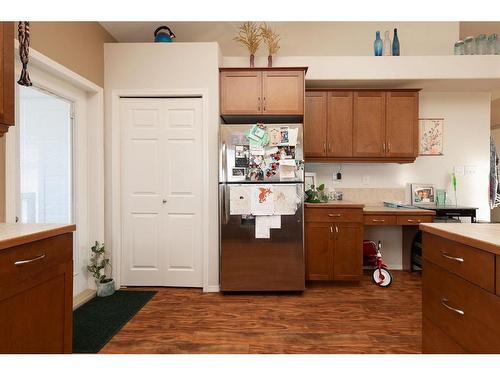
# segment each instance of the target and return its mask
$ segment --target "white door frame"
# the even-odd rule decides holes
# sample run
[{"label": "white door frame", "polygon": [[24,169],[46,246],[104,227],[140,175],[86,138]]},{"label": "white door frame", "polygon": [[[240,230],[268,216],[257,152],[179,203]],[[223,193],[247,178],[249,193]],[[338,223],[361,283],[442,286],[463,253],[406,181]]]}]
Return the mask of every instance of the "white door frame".
[{"label": "white door frame", "polygon": [[111,112],[110,117],[111,128],[110,138],[107,142],[107,147],[111,146],[110,165],[111,170],[107,172],[111,188],[106,189],[110,212],[110,227],[106,227],[106,233],[111,233],[111,237],[106,239],[112,250],[113,274],[118,289],[121,285],[122,233],[122,215],[121,204],[122,200],[121,179],[121,146],[122,141],[119,114],[119,100],[123,97],[159,98],[164,97],[201,97],[202,103],[202,154],[204,158],[202,181],[203,185],[202,200],[202,258],[203,288],[204,292],[212,291],[208,284],[208,236],[209,210],[208,206],[209,198],[209,167],[208,126],[208,89],[188,89],[148,90],[137,89],[129,90],[120,89],[111,91]]},{"label": "white door frame", "polygon": [[[85,160],[78,160],[79,164],[86,167],[87,171],[86,175],[80,174],[78,170],[74,170],[74,182],[82,186],[80,192],[76,191],[74,197],[75,219],[78,220],[78,212],[79,208],[85,213],[82,225],[86,227],[87,236],[89,242],[104,240],[104,167],[103,128],[104,122],[103,107],[103,89],[90,81],[33,49],[30,49],[30,65],[44,73],[48,73],[64,84],[74,87],[84,92],[87,100],[85,113],[81,114],[85,120],[83,124],[75,129],[74,150],[74,157],[78,157],[79,149],[85,148]],[[18,156],[17,146],[18,129],[15,125],[6,135],[6,179],[5,183],[6,191],[6,222],[15,223],[18,186],[17,176]],[[17,39],[15,43],[16,61],[16,67],[19,67],[20,62],[18,57],[19,45]],[[65,93],[56,92],[54,93],[71,100],[75,99]],[[87,288],[95,288],[89,277]],[[20,70],[16,68],[16,81]],[[42,81],[41,88],[48,88]]]}]

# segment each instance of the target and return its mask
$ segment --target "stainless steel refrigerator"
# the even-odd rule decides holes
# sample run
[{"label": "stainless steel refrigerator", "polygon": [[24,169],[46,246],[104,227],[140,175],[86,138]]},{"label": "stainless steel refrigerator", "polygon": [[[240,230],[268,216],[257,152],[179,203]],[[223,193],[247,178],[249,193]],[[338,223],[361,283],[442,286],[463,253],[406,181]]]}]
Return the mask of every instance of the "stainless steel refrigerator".
[{"label": "stainless steel refrigerator", "polygon": [[[222,291],[302,291],[305,287],[303,208],[304,185],[303,144],[303,124],[278,124],[260,125],[261,129],[256,128],[256,124],[240,125],[220,124],[219,216],[220,234],[220,283]],[[265,140],[253,137],[254,130],[257,136],[264,136]],[[260,145],[255,146],[255,140],[260,141]]]}]

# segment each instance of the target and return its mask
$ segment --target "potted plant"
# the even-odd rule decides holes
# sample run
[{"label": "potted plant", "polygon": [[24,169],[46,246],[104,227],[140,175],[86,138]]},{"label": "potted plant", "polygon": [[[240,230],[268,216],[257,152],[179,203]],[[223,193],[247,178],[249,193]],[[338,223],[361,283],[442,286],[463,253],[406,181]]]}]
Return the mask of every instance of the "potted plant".
[{"label": "potted plant", "polygon": [[[110,259],[106,257],[106,252],[105,248],[104,243],[102,244],[97,241],[95,243],[91,248],[92,254],[89,265],[87,266],[87,270],[91,273],[95,280],[97,288],[97,296],[104,297],[112,295],[115,291],[115,285],[114,281],[111,277],[111,266]],[[109,277],[107,277],[106,271],[109,270]]]},{"label": "potted plant", "polygon": [[325,192],[325,186],[326,185],[322,184],[317,187],[313,185],[311,185],[310,189],[306,190],[305,193],[306,197],[305,202],[310,203],[323,203],[328,201],[328,198]]}]

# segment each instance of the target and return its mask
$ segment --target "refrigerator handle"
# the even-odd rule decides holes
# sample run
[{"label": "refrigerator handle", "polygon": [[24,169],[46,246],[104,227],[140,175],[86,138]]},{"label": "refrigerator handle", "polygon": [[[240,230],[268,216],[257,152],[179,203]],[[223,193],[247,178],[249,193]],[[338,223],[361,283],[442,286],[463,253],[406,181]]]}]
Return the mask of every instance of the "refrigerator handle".
[{"label": "refrigerator handle", "polygon": [[223,220],[223,224],[228,224],[229,220],[228,207],[229,205],[227,201],[227,185],[225,184],[223,185],[222,194],[222,210]]},{"label": "refrigerator handle", "polygon": [[222,172],[223,182],[227,182],[228,181],[227,176],[227,147],[225,141],[223,141],[222,144]]}]

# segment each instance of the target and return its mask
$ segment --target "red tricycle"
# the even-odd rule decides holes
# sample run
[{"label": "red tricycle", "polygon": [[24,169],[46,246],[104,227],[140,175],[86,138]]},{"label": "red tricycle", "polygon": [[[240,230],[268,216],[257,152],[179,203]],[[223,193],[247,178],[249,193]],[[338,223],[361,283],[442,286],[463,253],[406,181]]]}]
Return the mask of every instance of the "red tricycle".
[{"label": "red tricycle", "polygon": [[364,264],[368,265],[375,266],[372,276],[374,283],[381,287],[388,287],[392,282],[392,276],[386,265],[382,261],[381,249],[382,245],[380,240],[376,245],[374,241],[367,240],[363,240],[363,254]]}]

